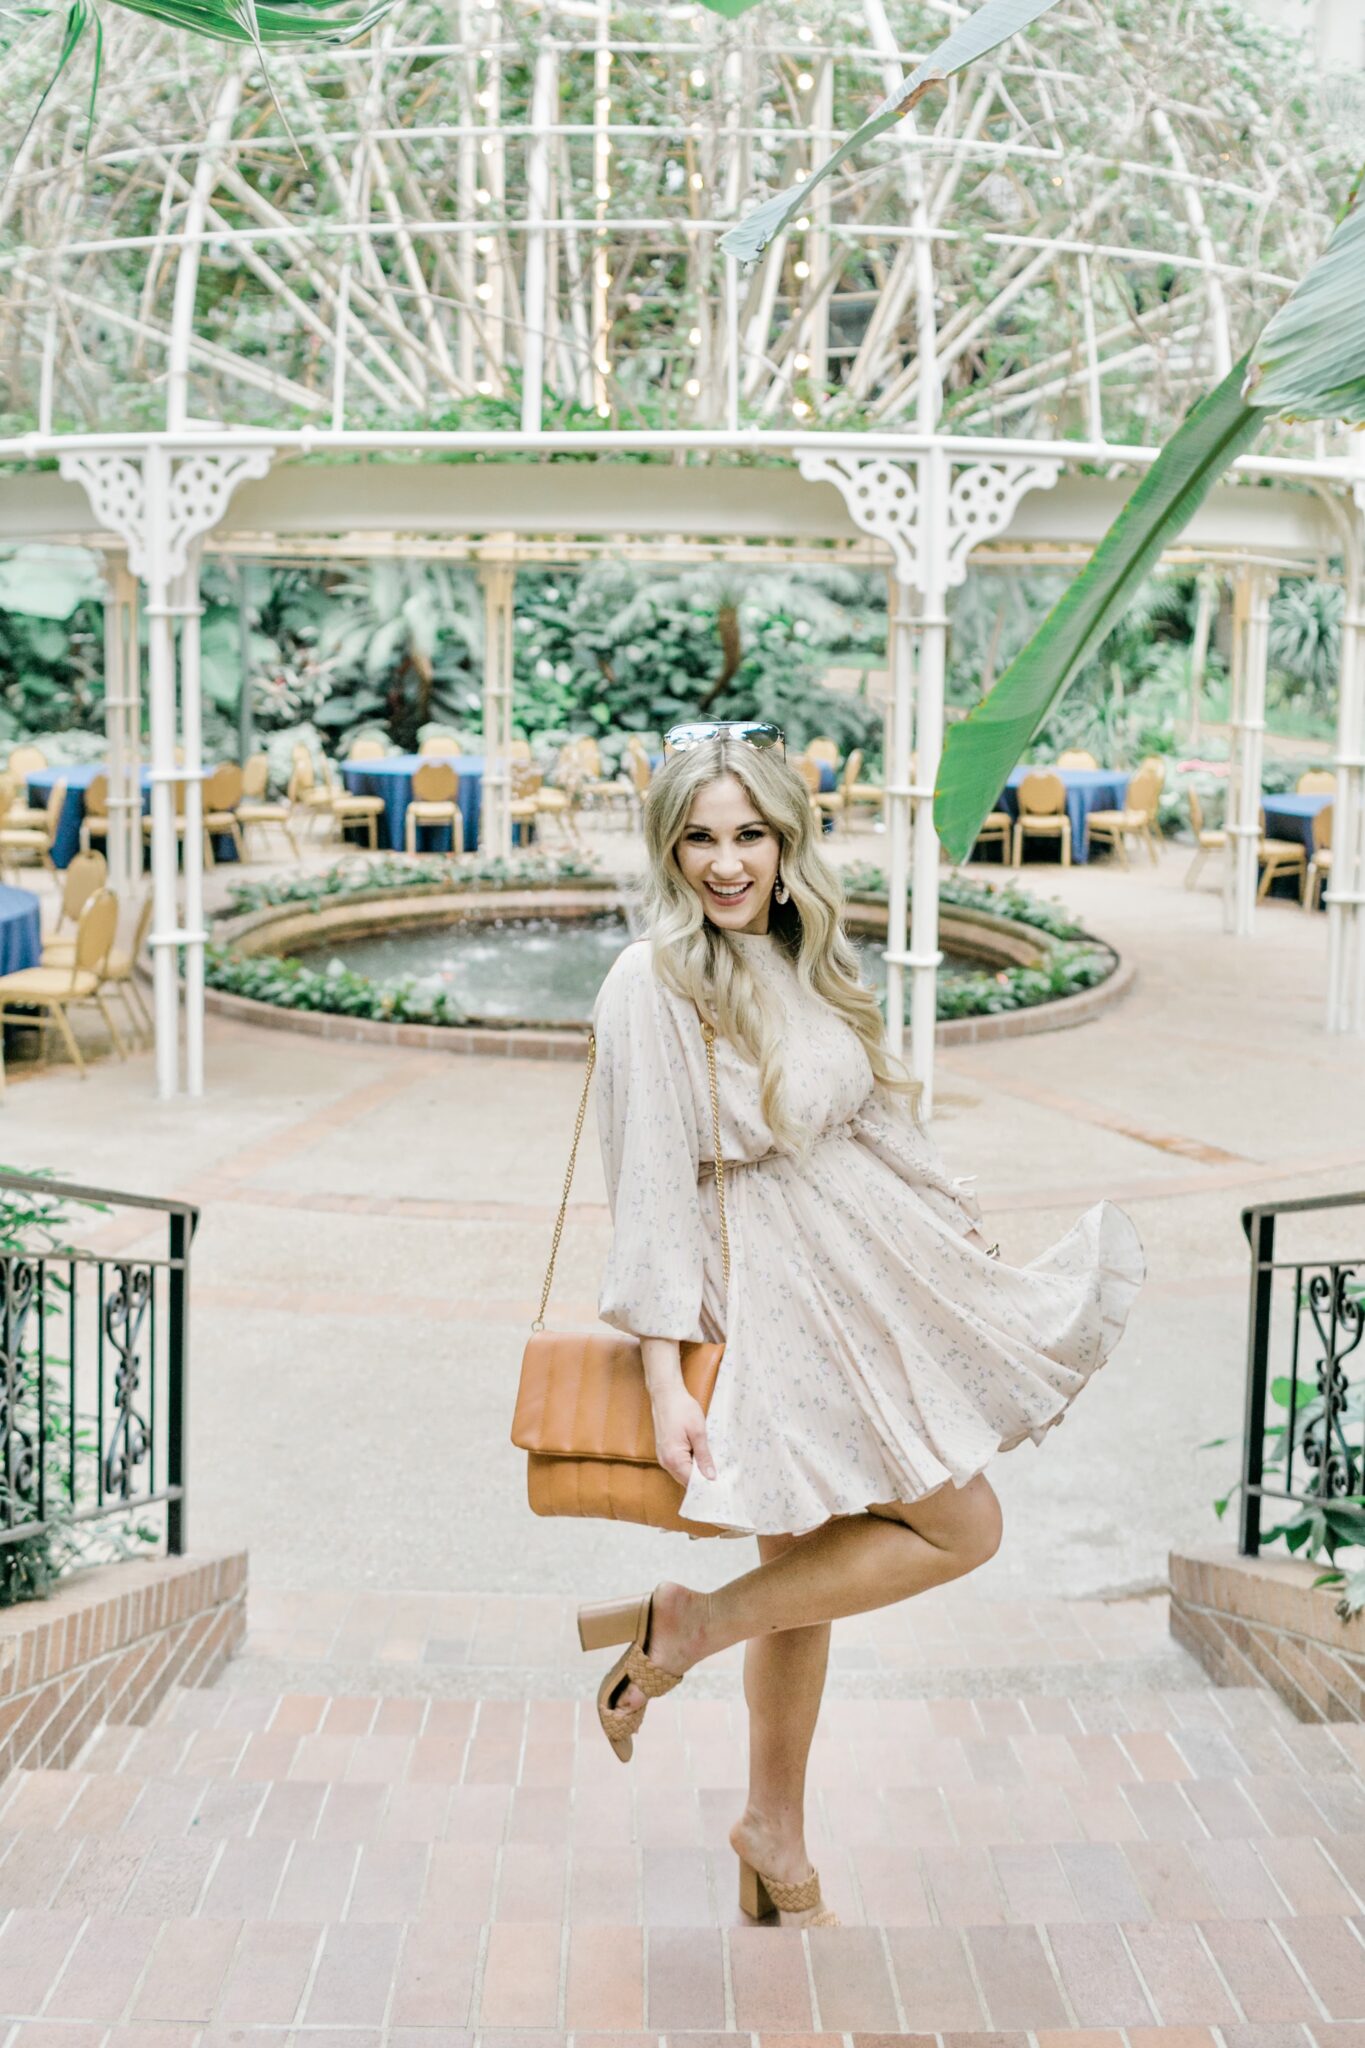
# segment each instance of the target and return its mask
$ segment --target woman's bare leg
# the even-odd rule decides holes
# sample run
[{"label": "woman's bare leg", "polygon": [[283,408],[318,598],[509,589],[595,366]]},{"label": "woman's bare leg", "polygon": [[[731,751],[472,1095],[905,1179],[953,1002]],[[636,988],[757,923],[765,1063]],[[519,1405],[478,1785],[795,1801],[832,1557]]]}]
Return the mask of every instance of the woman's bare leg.
[{"label": "woman's bare leg", "polygon": [[[749,1787],[745,1811],[730,1831],[731,1846],[751,1865],[785,1882],[800,1883],[810,1868],[804,1837],[806,1769],[822,1699],[831,1635],[830,1622],[820,1622],[749,1638],[745,1644],[744,1689],[749,1716]],[[808,1538],[785,1535],[758,1536],[759,1558],[763,1564]]]},{"label": "woman's bare leg", "polygon": [[[647,1653],[663,1668],[680,1674],[702,1659],[743,1640],[826,1621],[892,1604],[970,1571],[994,1555],[1002,1533],[999,1503],[984,1475],[978,1474],[960,1488],[947,1484],[917,1502],[879,1504],[863,1514],[833,1518],[756,1568],[708,1594],[665,1581],[656,1589]],[[624,1687],[614,1704],[632,1707],[644,1701],[634,1684]]]}]

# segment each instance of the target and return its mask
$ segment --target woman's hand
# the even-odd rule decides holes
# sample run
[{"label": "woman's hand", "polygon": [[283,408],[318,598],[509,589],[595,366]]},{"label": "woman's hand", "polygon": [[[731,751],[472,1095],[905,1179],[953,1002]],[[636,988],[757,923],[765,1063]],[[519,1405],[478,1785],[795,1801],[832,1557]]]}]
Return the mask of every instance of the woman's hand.
[{"label": "woman's hand", "polygon": [[705,1410],[679,1379],[675,1386],[651,1391],[651,1398],[657,1462],[673,1477],[685,1486],[689,1483],[695,1463],[707,1479],[716,1478],[716,1470],[707,1439]]}]

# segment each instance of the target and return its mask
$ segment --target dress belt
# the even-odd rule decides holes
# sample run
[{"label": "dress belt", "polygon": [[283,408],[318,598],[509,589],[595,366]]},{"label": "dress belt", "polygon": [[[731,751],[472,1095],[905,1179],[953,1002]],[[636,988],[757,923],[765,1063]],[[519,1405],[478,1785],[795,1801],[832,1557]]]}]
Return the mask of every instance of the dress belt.
[{"label": "dress belt", "polygon": [[[727,1177],[732,1171],[759,1166],[772,1159],[786,1158],[791,1155],[772,1150],[753,1159],[732,1159],[726,1156],[723,1161]],[[841,1122],[818,1133],[815,1140],[817,1144],[833,1138],[845,1136],[857,1119],[860,1112],[856,1112]],[[715,1160],[710,1157],[703,1157],[699,1163],[699,1179],[715,1179]]]}]

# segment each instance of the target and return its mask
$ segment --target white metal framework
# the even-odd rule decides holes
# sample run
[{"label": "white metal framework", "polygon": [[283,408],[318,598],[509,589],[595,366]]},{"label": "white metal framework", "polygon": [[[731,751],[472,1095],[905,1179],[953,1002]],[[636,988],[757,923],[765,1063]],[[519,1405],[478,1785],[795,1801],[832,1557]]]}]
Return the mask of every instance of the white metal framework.
[{"label": "white metal framework", "polygon": [[[361,528],[413,547],[458,533],[486,567],[488,843],[505,846],[514,562],[537,547],[737,548],[767,506],[770,546],[827,546],[861,536],[893,583],[888,801],[890,1038],[899,1046],[903,970],[912,976],[912,1063],[929,1087],[938,945],[932,788],[942,742],[947,593],[994,544],[1062,538],[1084,485],[1089,539],[1197,393],[1220,376],[1320,248],[1349,170],[1285,91],[1291,48],[1209,6],[1077,0],[960,77],[841,175],[747,275],[717,252],[718,236],[754,197],[798,179],[959,16],[951,0],[863,0],[849,13],[772,3],[732,24],[689,4],[608,15],[606,0],[411,3],[364,47],[271,59],[275,101],[249,58],[112,22],[87,170],[82,81],[37,125],[0,193],[0,458],[0,533],[95,534],[114,549],[110,635],[112,817],[135,829],[138,693],[130,610],[139,586],[148,623],[159,1089],[181,1086],[178,1009],[185,1006],[184,1084],[202,1087],[197,563],[204,545],[268,552],[285,532],[343,554]],[[1238,471],[1279,488],[1233,492],[1191,539],[1256,594],[1240,644],[1230,929],[1249,929],[1264,601],[1273,572],[1340,558],[1348,583],[1331,918],[1330,1027],[1365,1030],[1365,893],[1360,438],[1272,426]],[[31,93],[52,50],[34,31],[0,60],[7,102]],[[178,903],[172,790],[186,784],[185,872]],[[73,494],[18,467],[55,456]],[[602,488],[574,493],[586,465]]]}]

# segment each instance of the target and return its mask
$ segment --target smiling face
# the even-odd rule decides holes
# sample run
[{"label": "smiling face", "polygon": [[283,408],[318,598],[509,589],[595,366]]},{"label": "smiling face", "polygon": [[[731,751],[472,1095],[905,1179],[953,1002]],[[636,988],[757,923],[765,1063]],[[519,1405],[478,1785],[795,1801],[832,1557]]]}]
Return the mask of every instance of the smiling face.
[{"label": "smiling face", "polygon": [[681,873],[700,898],[707,917],[715,926],[733,931],[767,933],[772,890],[779,867],[781,847],[777,832],[760,816],[750,794],[736,777],[727,773],[697,790],[675,850]]}]

